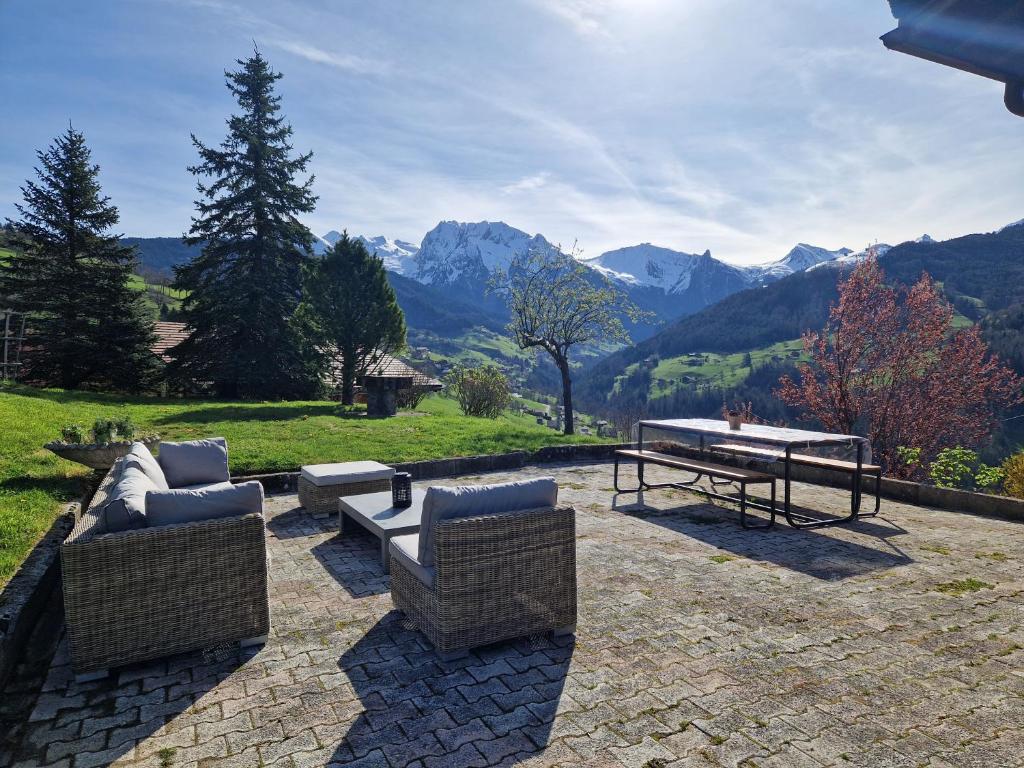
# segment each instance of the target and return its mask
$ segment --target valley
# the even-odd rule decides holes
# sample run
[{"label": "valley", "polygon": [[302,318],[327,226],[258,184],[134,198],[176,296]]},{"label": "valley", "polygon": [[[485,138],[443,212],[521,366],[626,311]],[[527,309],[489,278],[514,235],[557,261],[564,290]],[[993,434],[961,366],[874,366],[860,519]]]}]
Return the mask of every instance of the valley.
[{"label": "valley", "polygon": [[[802,359],[801,333],[822,326],[837,295],[837,281],[851,265],[865,257],[868,250],[828,249],[800,242],[778,261],[754,266],[738,266],[719,261],[708,252],[688,253],[642,243],[582,260],[594,273],[610,280],[648,314],[648,319],[629,328],[633,344],[619,348],[610,345],[583,350],[576,361],[577,406],[590,413],[610,412],[627,404],[660,411],[692,406],[707,410],[737,397],[758,400],[763,411],[780,413],[769,392],[780,374],[793,369]],[[408,360],[424,370],[440,377],[455,364],[497,363],[522,394],[544,399],[557,392],[557,374],[545,356],[522,351],[506,333],[507,309],[489,289],[490,278],[528,248],[554,253],[556,247],[540,234],[532,235],[504,223],[442,221],[416,244],[383,236],[357,236],[383,259],[408,325]],[[1009,226],[999,231],[938,242],[927,236],[895,246],[876,244],[872,248],[892,281],[910,285],[925,271],[938,282],[956,310],[958,327],[981,321],[990,344],[1020,370],[1024,362],[1019,286],[1024,283],[1024,226]],[[143,273],[152,276],[140,283],[149,300],[173,310],[179,297],[158,284],[160,276],[196,252],[173,238],[125,238],[138,248]],[[316,239],[314,251],[321,254],[342,235],[335,229]]]}]

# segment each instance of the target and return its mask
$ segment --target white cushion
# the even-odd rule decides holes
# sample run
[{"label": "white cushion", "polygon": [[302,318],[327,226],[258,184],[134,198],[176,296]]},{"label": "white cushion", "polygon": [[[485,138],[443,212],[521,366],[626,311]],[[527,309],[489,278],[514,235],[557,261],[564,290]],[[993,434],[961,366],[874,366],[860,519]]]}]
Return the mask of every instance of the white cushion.
[{"label": "white cushion", "polygon": [[402,565],[428,588],[433,588],[436,572],[436,568],[423,566],[419,561],[417,557],[419,545],[419,534],[413,534],[394,537],[389,540],[389,551]]},{"label": "white cushion", "polygon": [[301,467],[301,475],[316,486],[324,486],[384,479],[390,480],[396,471],[392,468],[374,461],[355,461],[342,463],[310,465]]},{"label": "white cushion", "polygon": [[143,442],[134,442],[124,460],[124,467],[134,466],[140,470],[161,490],[167,490],[169,486],[162,470],[157,460]]},{"label": "white cushion", "polygon": [[146,494],[146,522],[149,527],[186,523],[262,512],[264,496],[262,486],[257,480],[223,487],[219,484],[196,490],[173,489],[165,491],[151,491]]},{"label": "white cushion", "polygon": [[432,567],[436,564],[434,548],[434,531],[436,524],[442,520],[491,514],[537,508],[552,507],[557,504],[558,484],[552,476],[528,480],[477,486],[429,487],[425,495],[419,541],[418,561],[425,567]]}]

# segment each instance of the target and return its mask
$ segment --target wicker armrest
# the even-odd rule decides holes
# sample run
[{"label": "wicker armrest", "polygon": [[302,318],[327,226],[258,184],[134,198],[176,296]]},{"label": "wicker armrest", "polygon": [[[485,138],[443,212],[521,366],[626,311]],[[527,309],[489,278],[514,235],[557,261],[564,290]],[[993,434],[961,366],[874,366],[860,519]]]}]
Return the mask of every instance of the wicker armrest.
[{"label": "wicker armrest", "polygon": [[252,513],[240,516],[105,534],[95,533],[95,525],[83,520],[61,548],[66,617],[73,661],[77,673],[265,634],[269,631],[265,526],[262,514]]},{"label": "wicker armrest", "polygon": [[519,600],[545,599],[549,596],[571,594],[574,611],[576,590],[575,511],[571,506],[559,506],[446,520],[437,524],[435,552],[437,568],[436,590],[440,599],[457,607],[460,601],[474,602],[487,593],[517,595]]}]

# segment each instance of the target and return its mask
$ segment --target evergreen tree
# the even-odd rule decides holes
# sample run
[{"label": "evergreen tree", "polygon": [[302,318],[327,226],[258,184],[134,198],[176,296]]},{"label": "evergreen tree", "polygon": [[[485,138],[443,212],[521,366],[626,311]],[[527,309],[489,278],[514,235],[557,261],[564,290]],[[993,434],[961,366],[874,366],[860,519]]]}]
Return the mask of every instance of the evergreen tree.
[{"label": "evergreen tree", "polygon": [[175,287],[188,292],[181,305],[191,335],[174,349],[173,377],[185,382],[210,382],[219,395],[230,398],[273,398],[306,397],[315,393],[319,381],[316,355],[295,315],[301,296],[303,274],[311,259],[312,234],[295,216],[313,211],[316,198],[311,192],[312,176],[302,183],[294,181],[297,174],[304,173],[312,153],[292,157],[291,128],[279,114],[281,97],[274,95],[274,84],[282,75],[273,71],[257,50],[249,59],[239,60],[240,70],[226,73],[226,85],[237,100],[242,112],[229,118],[227,136],[218,148],[210,148],[192,136],[201,161],[188,171],[211,182],[198,181],[197,213],[184,242],[203,247],[196,259],[176,269]]},{"label": "evergreen tree", "polygon": [[384,356],[403,348],[406,342],[406,324],[394,291],[388,281],[382,260],[368,251],[363,242],[351,238],[345,233],[310,273],[307,285],[307,311],[316,329],[321,349],[325,350],[334,368],[342,377],[342,404],[352,405],[355,379]]},{"label": "evergreen tree", "polygon": [[28,180],[22,188],[24,204],[15,204],[22,220],[8,223],[18,232],[20,244],[6,265],[0,263],[0,293],[6,296],[16,310],[28,313],[31,340],[24,349],[24,380],[71,389],[88,386],[137,392],[151,383],[158,363],[151,351],[153,341],[152,322],[139,294],[128,286],[136,261],[135,250],[119,244],[120,236],[110,231],[120,218],[116,207],[102,194],[98,179],[99,166],[91,164],[91,155],[82,133],[70,127],[44,151],[38,151],[37,181]]}]

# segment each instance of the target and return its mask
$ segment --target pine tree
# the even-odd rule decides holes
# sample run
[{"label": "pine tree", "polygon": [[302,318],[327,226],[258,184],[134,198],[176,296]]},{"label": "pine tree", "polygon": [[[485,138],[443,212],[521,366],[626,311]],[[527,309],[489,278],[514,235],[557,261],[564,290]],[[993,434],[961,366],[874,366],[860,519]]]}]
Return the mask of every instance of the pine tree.
[{"label": "pine tree", "polygon": [[383,354],[390,354],[404,347],[406,342],[406,324],[394,291],[388,281],[382,259],[368,251],[363,242],[351,238],[345,233],[311,272],[307,285],[307,310],[317,331],[321,348],[326,350],[335,370],[341,373],[343,404],[352,405],[355,379],[379,360]]},{"label": "pine tree", "polygon": [[312,176],[301,184],[294,181],[296,174],[304,173],[312,153],[292,157],[291,128],[279,114],[281,97],[274,95],[274,83],[280,79],[257,50],[248,60],[237,60],[241,70],[226,73],[226,84],[241,108],[241,114],[230,117],[228,134],[218,149],[208,147],[192,135],[201,162],[188,170],[196,176],[212,179],[208,184],[198,180],[197,212],[185,242],[203,247],[196,259],[176,269],[175,287],[188,292],[181,305],[191,336],[175,348],[171,375],[182,382],[210,382],[219,396],[249,399],[303,397],[314,394],[319,383],[316,356],[294,314],[300,302],[304,271],[311,260],[312,234],[295,216],[313,211],[316,198],[311,192]]},{"label": "pine tree", "polygon": [[128,286],[136,260],[134,249],[120,245],[120,236],[110,231],[120,218],[116,207],[102,194],[98,179],[99,166],[91,164],[91,155],[82,133],[70,127],[44,151],[38,151],[37,181],[28,180],[22,188],[24,204],[15,204],[22,220],[8,223],[18,232],[22,245],[6,265],[0,264],[0,294],[6,294],[16,310],[28,313],[31,339],[23,351],[26,369],[22,378],[35,383],[72,389],[87,386],[138,392],[152,383],[158,364],[150,349],[153,342],[152,322],[139,294]]}]

